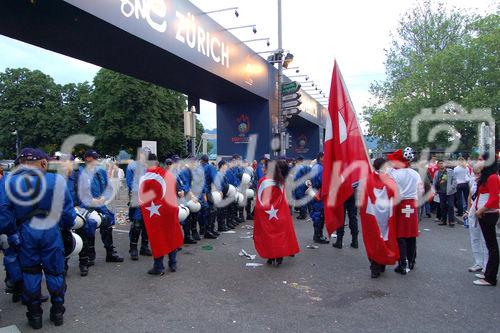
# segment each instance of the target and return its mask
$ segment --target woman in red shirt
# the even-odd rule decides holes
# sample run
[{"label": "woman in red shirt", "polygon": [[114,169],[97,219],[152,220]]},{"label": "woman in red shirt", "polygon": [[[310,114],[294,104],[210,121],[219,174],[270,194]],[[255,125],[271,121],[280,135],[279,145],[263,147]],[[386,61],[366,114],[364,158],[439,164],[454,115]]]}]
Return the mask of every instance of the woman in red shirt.
[{"label": "woman in red shirt", "polygon": [[[497,277],[499,266],[499,249],[496,237],[496,227],[499,217],[500,198],[499,194],[500,188],[500,179],[498,175],[498,166],[495,157],[491,164],[485,164],[482,168],[476,193],[476,214],[484,237],[489,254],[488,262],[484,274],[475,274],[479,279],[472,282],[476,285],[485,286],[495,286],[497,283]],[[488,163],[489,154],[484,154],[480,160],[480,163]]]}]

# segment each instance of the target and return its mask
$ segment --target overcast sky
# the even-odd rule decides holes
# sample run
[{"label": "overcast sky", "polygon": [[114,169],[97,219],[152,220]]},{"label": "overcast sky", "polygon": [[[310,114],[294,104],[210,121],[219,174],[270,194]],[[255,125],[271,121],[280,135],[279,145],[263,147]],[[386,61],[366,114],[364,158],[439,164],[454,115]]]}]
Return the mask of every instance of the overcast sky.
[{"label": "overcast sky", "polygon": [[[415,4],[416,0],[381,0],[377,1],[359,0],[344,1],[336,0],[283,0],[283,47],[295,55],[293,66],[299,66],[302,74],[307,74],[324,90],[328,92],[334,59],[337,59],[358,114],[370,99],[369,88],[371,81],[384,79],[384,49],[390,45],[390,32],[394,31],[401,15]],[[10,67],[26,67],[32,69],[39,69],[50,75],[59,83],[91,81],[99,67],[13,40],[0,35],[0,70]],[[237,19],[232,12],[212,14],[211,17],[226,27],[238,25],[256,24],[258,32],[255,36],[250,30],[238,30],[233,33],[242,40],[254,38],[269,37],[272,45],[267,48],[265,41],[248,44],[257,52],[277,48],[277,0],[192,0],[195,5],[206,11],[238,6],[240,15]],[[472,10],[479,13],[492,12],[495,8],[495,0],[447,0],[446,4],[449,8],[454,7]],[[202,102],[200,119],[205,127],[209,129],[216,127],[215,105]]]}]

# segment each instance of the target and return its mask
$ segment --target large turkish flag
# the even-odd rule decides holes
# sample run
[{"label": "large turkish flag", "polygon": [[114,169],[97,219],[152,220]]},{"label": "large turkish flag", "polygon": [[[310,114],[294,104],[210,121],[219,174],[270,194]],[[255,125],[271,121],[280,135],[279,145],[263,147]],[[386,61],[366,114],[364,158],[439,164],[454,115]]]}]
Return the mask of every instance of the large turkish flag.
[{"label": "large turkish flag", "polygon": [[353,186],[361,179],[366,178],[371,170],[371,167],[365,146],[362,133],[357,120],[356,114],[338,66],[335,61],[332,77],[327,116],[324,149],[322,188],[321,192],[324,205],[325,224],[329,235],[344,224],[344,202],[354,193]]},{"label": "large turkish flag", "polygon": [[139,199],[141,211],[150,243],[153,255],[156,258],[163,256],[179,248],[183,245],[183,236],[178,217],[178,209],[176,191],[176,181],[174,176],[160,167],[151,167],[140,180],[139,193]]},{"label": "large turkish flag", "polygon": [[274,259],[294,255],[300,251],[295,232],[289,206],[286,197],[284,185],[276,183],[274,180],[265,177],[260,180],[257,191],[256,203],[254,213],[254,244],[258,254],[262,257],[268,259]]}]

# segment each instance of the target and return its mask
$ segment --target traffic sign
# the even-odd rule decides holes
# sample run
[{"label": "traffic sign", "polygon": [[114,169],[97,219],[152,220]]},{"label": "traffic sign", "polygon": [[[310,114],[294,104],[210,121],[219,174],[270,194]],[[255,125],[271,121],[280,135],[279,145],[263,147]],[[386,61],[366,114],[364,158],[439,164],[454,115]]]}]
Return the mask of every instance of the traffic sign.
[{"label": "traffic sign", "polygon": [[300,83],[299,83],[296,81],[291,81],[293,82],[283,84],[281,89],[282,91],[282,95],[286,95],[295,93],[299,91],[301,87]]},{"label": "traffic sign", "polygon": [[283,115],[293,115],[297,114],[301,112],[301,110],[296,107],[291,108],[283,109],[282,112]]},{"label": "traffic sign", "polygon": [[302,94],[297,93],[293,93],[293,94],[284,95],[282,98],[282,100],[283,102],[293,100],[300,99],[301,95]]},{"label": "traffic sign", "polygon": [[282,109],[290,108],[295,107],[301,106],[302,102],[298,100],[291,100],[293,101],[289,101],[282,103]]}]

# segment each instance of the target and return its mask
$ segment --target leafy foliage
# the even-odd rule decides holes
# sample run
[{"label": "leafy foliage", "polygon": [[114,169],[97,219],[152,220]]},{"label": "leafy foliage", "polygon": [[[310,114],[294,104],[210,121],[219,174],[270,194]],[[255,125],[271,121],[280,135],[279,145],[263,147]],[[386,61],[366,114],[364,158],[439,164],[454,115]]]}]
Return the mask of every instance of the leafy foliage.
[{"label": "leafy foliage", "polygon": [[[498,46],[500,42],[500,17],[496,14],[480,17],[464,14],[457,10],[447,11],[442,4],[435,5],[430,1],[425,1],[408,12],[401,20],[391,46],[386,52],[386,80],[382,82],[374,82],[371,87],[371,92],[375,98],[375,102],[364,110],[365,118],[369,124],[370,134],[381,138],[382,143],[391,142],[401,146],[412,145],[418,147],[442,148],[450,145],[449,141],[454,134],[441,132],[433,142],[426,142],[429,133],[436,123],[428,122],[421,125],[417,142],[411,142],[411,120],[425,108],[437,108],[453,100],[467,109],[484,108],[491,108],[497,123],[500,118],[500,98],[498,86],[500,79],[500,59],[498,55]],[[461,149],[469,150],[477,144],[477,123],[469,122],[453,122],[460,136]],[[456,110],[448,110],[448,114],[456,118]]]},{"label": "leafy foliage", "polygon": [[[61,85],[55,83],[51,77],[37,70],[33,71],[25,68],[9,69],[0,74],[0,150],[6,159],[15,156],[16,135],[11,134],[17,129],[22,146],[40,147],[49,152],[58,150],[63,141],[70,135],[78,133],[86,133],[96,136],[96,148],[103,154],[116,155],[122,147],[134,156],[136,148],[141,146],[141,140],[154,140],[158,142],[158,151],[160,158],[173,154],[184,154],[186,149],[183,131],[183,112],[186,107],[186,100],[183,95],[106,69],[101,69],[94,79],[93,86],[86,82],[82,83]],[[203,127],[200,122],[197,126],[198,138],[203,132]]]}]

